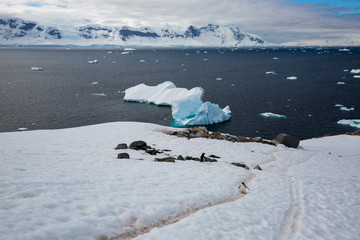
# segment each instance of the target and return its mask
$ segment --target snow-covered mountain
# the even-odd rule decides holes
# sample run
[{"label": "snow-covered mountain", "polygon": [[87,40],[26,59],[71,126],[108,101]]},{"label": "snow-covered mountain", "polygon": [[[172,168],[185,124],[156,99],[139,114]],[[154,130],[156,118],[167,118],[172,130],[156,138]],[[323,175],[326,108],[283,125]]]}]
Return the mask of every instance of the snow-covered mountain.
[{"label": "snow-covered mountain", "polygon": [[24,45],[77,45],[81,46],[100,45],[141,46],[162,46],[166,47],[171,46],[220,46],[224,47],[247,46],[265,46],[270,44],[258,36],[242,31],[238,25],[225,25],[221,26],[212,24],[202,27],[189,26],[186,30],[181,30],[181,27],[167,25],[166,27],[153,28],[149,27],[135,28],[126,26],[114,27],[110,27],[98,25],[89,25],[77,27],[64,27],[46,26],[33,21],[27,21],[17,18],[0,18],[0,44],[5,45],[19,44]]}]

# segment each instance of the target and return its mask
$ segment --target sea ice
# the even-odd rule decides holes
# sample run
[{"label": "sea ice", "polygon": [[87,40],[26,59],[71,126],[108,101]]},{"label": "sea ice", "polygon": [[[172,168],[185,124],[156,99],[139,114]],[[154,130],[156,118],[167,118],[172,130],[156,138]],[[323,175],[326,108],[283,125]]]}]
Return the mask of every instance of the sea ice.
[{"label": "sea ice", "polygon": [[100,83],[98,82],[93,82],[90,84],[94,85],[98,85]]},{"label": "sea ice", "polygon": [[172,107],[172,115],[175,121],[175,124],[180,126],[185,125],[203,125],[216,123],[225,121],[230,119],[231,115],[230,109],[228,106],[222,109],[216,104],[208,102],[203,103],[201,99],[204,93],[203,89],[199,87],[195,87],[189,90],[184,88],[177,88],[174,83],[168,81],[155,86],[148,86],[143,83],[125,90],[124,100],[128,101],[145,102],[152,103],[158,105],[168,105]]},{"label": "sea ice", "polygon": [[287,80],[297,80],[297,77],[293,76],[289,76],[291,77],[287,77]]},{"label": "sea ice", "polygon": [[278,60],[280,58],[276,57],[273,57],[274,60]]},{"label": "sea ice", "polygon": [[145,61],[146,60],[141,60],[138,62],[144,63]]},{"label": "sea ice", "polygon": [[260,113],[260,116],[267,118],[278,119],[284,119],[287,117],[284,115],[282,115],[269,112],[264,112],[266,113]]},{"label": "sea ice", "polygon": [[270,74],[274,75],[277,74],[273,71],[269,71],[264,74]]},{"label": "sea ice", "polygon": [[352,68],[351,73],[355,74],[359,74],[360,73],[360,69],[353,69]]},{"label": "sea ice", "polygon": [[216,80],[220,81],[224,80],[220,77],[216,78]]},{"label": "sea ice", "polygon": [[344,106],[339,108],[341,109],[339,110],[344,111],[353,111],[354,110],[353,106],[352,108],[348,108]]},{"label": "sea ice", "polygon": [[98,96],[106,96],[106,94],[104,93],[94,93],[91,95]]},{"label": "sea ice", "polygon": [[338,107],[343,107],[343,105],[341,104],[336,104],[333,106]]},{"label": "sea ice", "polygon": [[90,64],[97,64],[98,62],[98,60],[96,59],[95,60],[91,60],[87,62]]},{"label": "sea ice", "polygon": [[124,55],[129,55],[134,54],[130,51],[125,51],[120,54]]},{"label": "sea ice", "polygon": [[17,129],[19,130],[17,131],[27,131],[28,129],[29,128],[22,127]]},{"label": "sea ice", "polygon": [[356,78],[360,78],[360,75],[355,75],[352,77]]},{"label": "sea ice", "polygon": [[346,83],[344,82],[337,82],[338,85],[344,85]]},{"label": "sea ice", "polygon": [[349,52],[351,50],[344,48],[340,49],[337,51],[344,52]]},{"label": "sea ice", "polygon": [[343,120],[339,120],[337,123],[339,124],[348,125],[353,127],[360,128],[360,119],[355,119],[351,120],[345,119],[341,119]]},{"label": "sea ice", "polygon": [[39,67],[31,67],[31,70],[34,71],[43,71],[43,68]]}]

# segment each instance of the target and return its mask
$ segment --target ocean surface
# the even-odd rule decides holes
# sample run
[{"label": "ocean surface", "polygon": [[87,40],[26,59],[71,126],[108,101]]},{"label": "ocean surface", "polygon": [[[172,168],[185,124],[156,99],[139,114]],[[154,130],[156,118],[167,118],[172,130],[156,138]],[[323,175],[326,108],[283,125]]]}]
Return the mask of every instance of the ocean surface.
[{"label": "ocean surface", "polygon": [[[130,121],[149,122],[169,126],[173,123],[170,107],[136,103],[123,101],[124,90],[140,83],[156,85],[165,81],[173,81],[177,87],[189,88],[200,86],[205,90],[203,100],[218,104],[222,108],[229,104],[233,117],[227,122],[206,126],[209,130],[251,137],[260,136],[266,139],[273,139],[280,131],[302,139],[322,136],[326,134],[339,134],[358,129],[349,126],[337,124],[340,119],[360,119],[360,79],[352,77],[351,69],[360,69],[360,48],[349,48],[351,51],[339,51],[339,48],[225,49],[144,49],[133,51],[133,55],[122,55],[122,48],[0,48],[0,132],[16,131],[20,128],[26,128],[30,130],[67,128],[116,121]],[[260,113],[268,112],[285,115],[285,119],[263,118]],[[340,104],[352,110],[343,112],[336,104]],[[32,71],[30,67],[42,67],[44,71]],[[98,64],[89,64],[88,61],[98,59]],[[297,80],[287,80],[294,75]],[[265,74],[272,71],[277,74]],[[336,84],[342,81],[346,84]]]}]

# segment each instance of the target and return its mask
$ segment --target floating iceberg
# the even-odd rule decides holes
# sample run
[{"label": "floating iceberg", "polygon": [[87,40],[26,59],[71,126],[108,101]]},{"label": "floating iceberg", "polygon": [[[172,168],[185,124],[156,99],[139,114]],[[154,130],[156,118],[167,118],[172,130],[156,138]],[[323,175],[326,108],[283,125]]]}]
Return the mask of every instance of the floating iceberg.
[{"label": "floating iceberg", "polygon": [[287,80],[297,80],[297,77],[293,76],[289,76],[291,77],[287,77]]},{"label": "floating iceberg", "polygon": [[344,82],[337,82],[338,85],[344,85],[346,83]]},{"label": "floating iceberg", "polygon": [[356,119],[352,120],[342,119],[343,120],[339,120],[337,123],[339,124],[348,125],[353,127],[360,128],[360,119]]},{"label": "floating iceberg", "polygon": [[31,70],[34,71],[43,71],[43,68],[39,67],[31,67]]},{"label": "floating iceberg", "polygon": [[339,49],[338,51],[343,52],[349,52],[350,50],[351,49],[341,48],[343,49]]},{"label": "floating iceberg", "polygon": [[279,119],[286,119],[286,116],[284,115],[277,114],[269,112],[264,112],[266,113],[262,113],[259,115],[266,118]]},{"label": "floating iceberg", "polygon": [[360,69],[353,69],[352,68],[351,73],[355,74],[359,74],[360,73]]},{"label": "floating iceberg", "polygon": [[268,71],[264,74],[270,75],[269,74],[273,75],[277,74],[273,71]]},{"label": "floating iceberg", "polygon": [[91,60],[87,62],[90,64],[97,64],[98,62],[98,60],[96,59],[95,60]]},{"label": "floating iceberg", "polygon": [[360,75],[355,75],[352,77],[356,78],[360,78]]},{"label": "floating iceberg", "polygon": [[98,82],[93,82],[90,84],[94,85],[98,85],[100,83]]},{"label": "floating iceberg", "polygon": [[352,108],[348,108],[344,106],[340,107],[340,110],[343,111],[353,111],[354,110],[353,106]]},{"label": "floating iceberg", "polygon": [[94,93],[91,95],[98,96],[106,96],[106,94],[104,93]]},{"label": "floating iceberg", "polygon": [[228,106],[222,109],[216,104],[208,102],[202,103],[202,97],[205,91],[199,87],[195,87],[189,90],[184,88],[177,88],[174,83],[168,81],[155,86],[148,86],[143,83],[125,90],[124,100],[129,101],[143,102],[152,103],[158,105],[168,105],[172,107],[172,115],[175,121],[175,125],[179,126],[190,125],[206,125],[225,121],[229,120],[231,116],[231,112]]}]

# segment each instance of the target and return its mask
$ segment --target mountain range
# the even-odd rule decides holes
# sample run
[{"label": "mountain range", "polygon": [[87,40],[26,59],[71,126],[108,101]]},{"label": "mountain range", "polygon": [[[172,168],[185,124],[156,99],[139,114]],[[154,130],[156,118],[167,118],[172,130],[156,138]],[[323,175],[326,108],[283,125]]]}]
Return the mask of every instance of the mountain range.
[{"label": "mountain range", "polygon": [[108,45],[131,46],[160,46],[164,47],[181,46],[231,47],[252,46],[266,46],[270,44],[264,40],[259,36],[242,31],[240,27],[234,24],[222,25],[209,24],[203,27],[190,26],[183,30],[177,26],[166,25],[165,27],[145,27],[137,28],[126,26],[113,27],[97,25],[73,26],[62,27],[54,26],[48,26],[32,21],[28,21],[17,18],[0,18],[0,45],[65,45],[88,46]]}]

